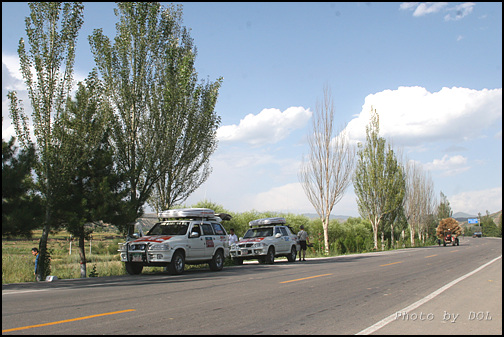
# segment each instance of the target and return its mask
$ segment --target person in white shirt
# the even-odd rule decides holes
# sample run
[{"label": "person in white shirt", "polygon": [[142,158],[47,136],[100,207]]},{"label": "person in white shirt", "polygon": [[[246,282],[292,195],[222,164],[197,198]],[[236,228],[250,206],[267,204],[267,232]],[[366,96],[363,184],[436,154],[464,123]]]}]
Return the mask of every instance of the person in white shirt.
[{"label": "person in white shirt", "polygon": [[302,261],[306,261],[305,258],[307,246],[308,237],[308,233],[305,231],[304,230],[304,226],[302,225],[300,226],[300,230],[297,234],[300,245],[299,257],[299,261],[301,261],[301,255],[302,253],[303,257]]},{"label": "person in white shirt", "polygon": [[229,245],[231,245],[238,242],[238,238],[236,234],[235,233],[233,228],[230,229],[230,234],[228,235]]}]

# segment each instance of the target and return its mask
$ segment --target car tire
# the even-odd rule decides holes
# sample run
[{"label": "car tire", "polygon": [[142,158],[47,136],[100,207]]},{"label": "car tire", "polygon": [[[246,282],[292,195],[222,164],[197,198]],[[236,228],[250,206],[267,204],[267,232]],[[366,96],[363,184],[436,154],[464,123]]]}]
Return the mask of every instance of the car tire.
[{"label": "car tire", "polygon": [[128,262],[125,263],[125,268],[128,274],[131,275],[137,275],[141,273],[143,269],[143,267],[142,263]]},{"label": "car tire", "polygon": [[292,246],[291,249],[291,253],[287,255],[287,258],[288,262],[295,262],[297,255],[297,251],[295,246]]},{"label": "car tire", "polygon": [[274,263],[275,255],[275,251],[274,247],[270,247],[268,250],[267,254],[265,258],[265,263],[268,264],[272,264]]},{"label": "car tire", "polygon": [[224,263],[224,256],[222,250],[219,249],[214,255],[209,263],[209,266],[210,270],[215,271],[220,271],[223,269]]},{"label": "car tire", "polygon": [[173,255],[170,263],[167,268],[168,272],[173,275],[179,275],[183,273],[184,272],[185,262],[184,253],[179,250],[173,254]]}]

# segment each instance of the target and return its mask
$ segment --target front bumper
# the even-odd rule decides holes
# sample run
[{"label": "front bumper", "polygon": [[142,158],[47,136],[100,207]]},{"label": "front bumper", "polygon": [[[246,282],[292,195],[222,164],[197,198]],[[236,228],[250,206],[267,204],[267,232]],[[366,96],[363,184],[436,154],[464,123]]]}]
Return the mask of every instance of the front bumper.
[{"label": "front bumper", "polygon": [[240,248],[230,250],[230,253],[231,257],[252,258],[258,256],[265,256],[267,253],[267,247],[243,247],[245,248],[240,247]]},{"label": "front bumper", "polygon": [[153,263],[170,263],[173,255],[173,251],[171,250],[150,251],[140,250],[131,250],[127,251],[120,251],[120,258],[122,262],[137,262],[146,264]]}]

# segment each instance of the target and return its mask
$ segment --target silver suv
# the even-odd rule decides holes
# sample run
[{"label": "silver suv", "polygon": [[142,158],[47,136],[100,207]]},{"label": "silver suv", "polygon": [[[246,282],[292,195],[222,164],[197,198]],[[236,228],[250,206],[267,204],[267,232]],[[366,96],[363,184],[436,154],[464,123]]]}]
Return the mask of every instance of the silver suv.
[{"label": "silver suv", "polygon": [[299,248],[298,238],[293,232],[290,226],[286,225],[286,219],[279,216],[275,218],[267,218],[255,220],[249,223],[250,227],[238,243],[231,245],[230,250],[230,254],[235,264],[240,265],[247,259],[258,259],[259,263],[265,263],[272,264],[277,256],[286,256],[289,262],[294,262]]},{"label": "silver suv", "polygon": [[215,214],[213,210],[202,208],[188,208],[163,211],[158,214],[160,221],[153,226],[146,235],[124,243],[119,246],[121,261],[125,263],[126,271],[130,274],[140,274],[145,266],[163,266],[172,274],[183,274],[185,264],[197,264],[208,263],[211,270],[222,271],[225,257],[229,255],[229,247],[227,233],[221,224],[221,220],[228,220],[232,217],[227,214]]}]

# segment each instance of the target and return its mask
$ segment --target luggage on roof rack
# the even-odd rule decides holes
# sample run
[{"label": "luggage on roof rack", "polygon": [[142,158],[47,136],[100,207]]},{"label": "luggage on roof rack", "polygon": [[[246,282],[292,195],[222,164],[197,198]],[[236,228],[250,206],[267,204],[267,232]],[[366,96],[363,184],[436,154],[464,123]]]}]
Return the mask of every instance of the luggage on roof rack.
[{"label": "luggage on roof rack", "polygon": [[178,209],[166,210],[158,213],[158,218],[215,218],[215,213],[213,210],[205,208],[182,208],[184,209]]},{"label": "luggage on roof rack", "polygon": [[279,224],[286,224],[286,222],[285,218],[281,217],[274,217],[272,218],[266,218],[254,220],[249,222],[249,226],[251,227],[256,226],[261,226]]},{"label": "luggage on roof rack", "polygon": [[224,213],[220,213],[216,214],[213,210],[205,208],[184,208],[182,209],[178,209],[166,210],[158,213],[158,217],[161,219],[189,218],[198,219],[207,219],[219,222],[225,220],[229,220],[233,217],[231,215]]}]

